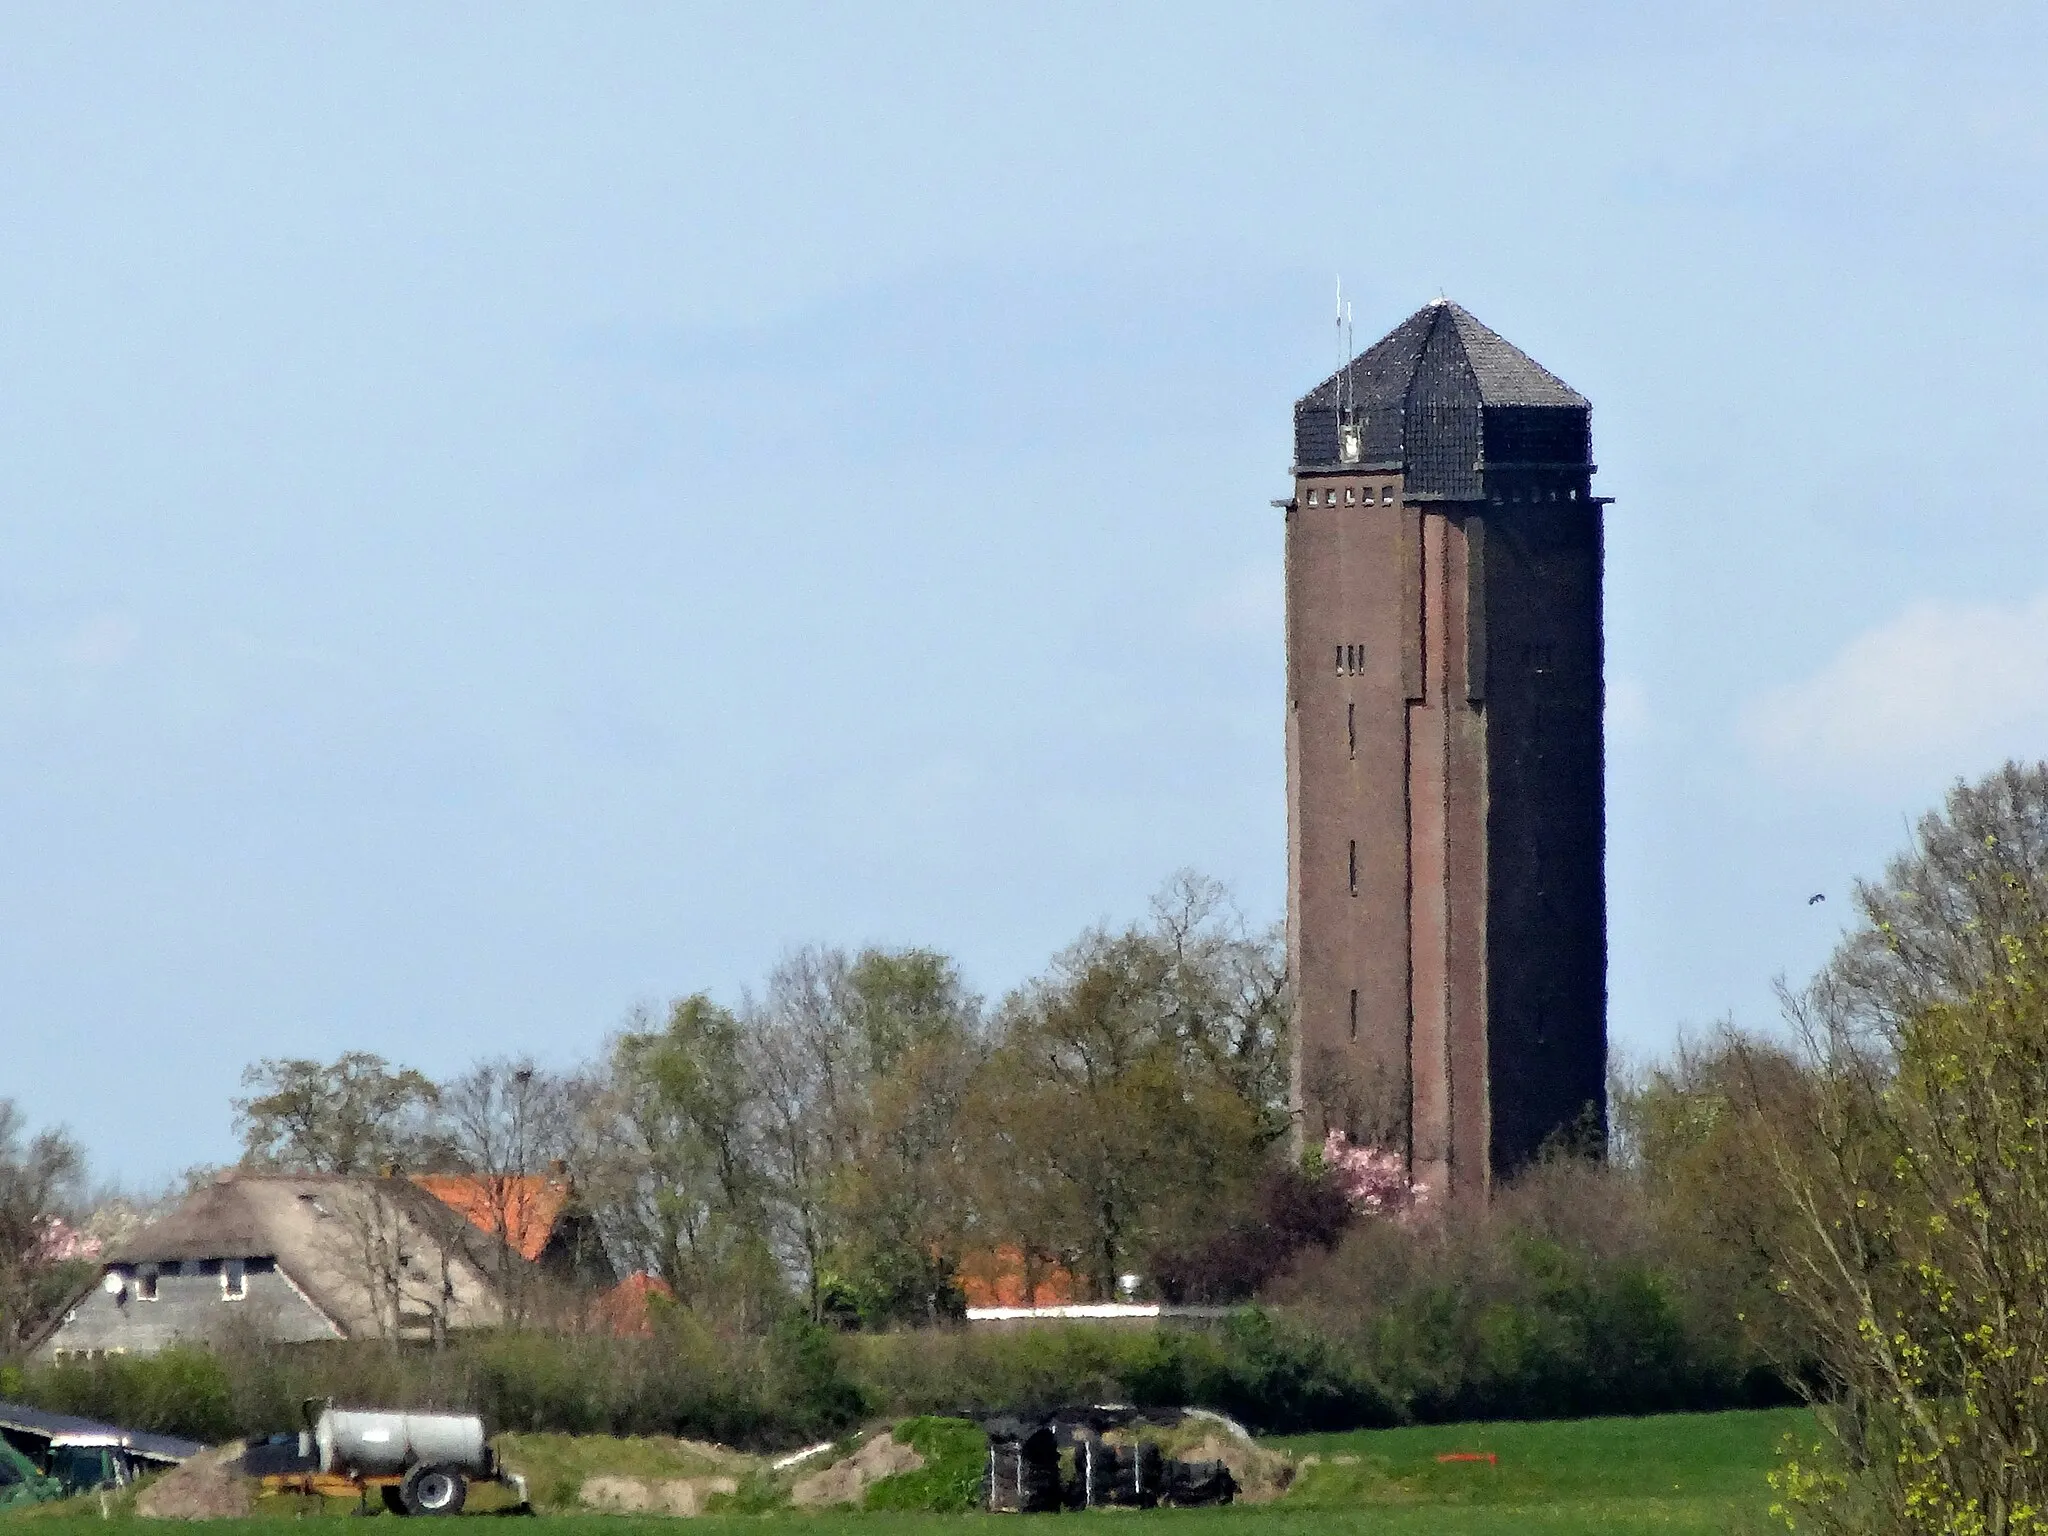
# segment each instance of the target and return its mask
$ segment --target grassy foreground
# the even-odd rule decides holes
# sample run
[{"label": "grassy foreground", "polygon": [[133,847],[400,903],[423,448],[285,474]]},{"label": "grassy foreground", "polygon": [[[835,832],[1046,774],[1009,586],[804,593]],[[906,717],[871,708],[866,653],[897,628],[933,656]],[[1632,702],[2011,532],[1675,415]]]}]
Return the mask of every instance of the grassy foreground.
[{"label": "grassy foreground", "polygon": [[[1217,1510],[1124,1512],[1095,1516],[1209,1536],[1317,1536],[1340,1531],[1372,1536],[1614,1536],[1638,1532],[1735,1536],[1769,1530],[1766,1475],[1783,1437],[1811,1422],[1803,1410],[1784,1410],[1565,1422],[1475,1424],[1291,1437],[1268,1442],[1305,1463],[1293,1489],[1278,1503]],[[692,1536],[736,1536],[759,1529],[763,1519],[802,1525],[805,1536],[940,1536],[968,1524],[996,1529],[1007,1517],[898,1512],[793,1514],[785,1511],[769,1516],[704,1516],[691,1523]],[[544,1517],[548,1528],[568,1536],[628,1536],[625,1528],[674,1530],[674,1520],[581,1514]],[[49,1511],[23,1528],[40,1536],[105,1536],[110,1522]],[[275,1517],[207,1523],[209,1536],[271,1536],[278,1528]],[[1496,1461],[1439,1461],[1439,1455],[1487,1455]]]},{"label": "grassy foreground", "polygon": [[[1377,1532],[1442,1532],[1449,1536],[1492,1536],[1494,1532],[1595,1533],[1648,1531],[1737,1533],[1767,1530],[1770,1495],[1765,1477],[1785,1436],[1811,1425],[1806,1409],[1783,1409],[1576,1421],[1428,1426],[1338,1435],[1288,1437],[1271,1443],[1308,1463],[1285,1501],[1253,1514],[1273,1536],[1300,1519],[1303,1529],[1342,1527]],[[1439,1461],[1437,1457],[1489,1454],[1497,1461]]]}]

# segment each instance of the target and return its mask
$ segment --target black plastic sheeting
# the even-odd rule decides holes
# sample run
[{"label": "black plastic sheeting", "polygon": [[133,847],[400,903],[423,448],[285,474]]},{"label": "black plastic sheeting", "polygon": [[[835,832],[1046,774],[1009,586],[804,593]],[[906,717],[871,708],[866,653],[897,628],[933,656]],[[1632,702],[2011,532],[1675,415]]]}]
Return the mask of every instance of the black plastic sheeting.
[{"label": "black plastic sheeting", "polygon": [[984,1504],[992,1512],[1053,1513],[1063,1509],[1185,1507],[1232,1503],[1239,1488],[1233,1475],[1222,1461],[1185,1462],[1166,1457],[1156,1443],[1142,1440],[1134,1446],[1114,1446],[1101,1437],[1109,1428],[1127,1429],[1153,1419],[1178,1420],[1179,1414],[1141,1416],[1136,1410],[1120,1408],[1053,1409],[1042,1415],[993,1417],[981,1421],[989,1442]]},{"label": "black plastic sheeting", "polygon": [[295,1432],[279,1432],[246,1444],[241,1463],[244,1474],[251,1477],[280,1476],[315,1472],[319,1470],[320,1458],[317,1446],[311,1444],[311,1436]]}]

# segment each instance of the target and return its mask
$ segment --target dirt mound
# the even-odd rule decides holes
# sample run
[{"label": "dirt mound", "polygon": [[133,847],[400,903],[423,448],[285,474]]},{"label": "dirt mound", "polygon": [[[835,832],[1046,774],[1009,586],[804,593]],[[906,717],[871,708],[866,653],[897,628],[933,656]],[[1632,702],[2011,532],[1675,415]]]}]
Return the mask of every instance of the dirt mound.
[{"label": "dirt mound", "polygon": [[136,1511],[142,1517],[160,1519],[210,1519],[248,1516],[253,1511],[252,1484],[240,1471],[241,1442],[201,1452],[145,1486],[136,1500]]},{"label": "dirt mound", "polygon": [[1210,1435],[1193,1445],[1171,1452],[1176,1458],[1185,1461],[1223,1461],[1238,1484],[1237,1501],[1252,1503],[1273,1501],[1281,1497],[1294,1479],[1295,1467],[1286,1456],[1260,1447],[1249,1440],[1227,1435]]},{"label": "dirt mound", "polygon": [[793,1484],[790,1501],[798,1508],[811,1508],[859,1502],[868,1484],[890,1476],[920,1469],[925,1464],[922,1456],[911,1446],[897,1442],[891,1431],[883,1430],[873,1436],[853,1454]]},{"label": "dirt mound", "polygon": [[737,1493],[738,1485],[735,1478],[722,1476],[681,1479],[656,1479],[613,1476],[599,1476],[586,1479],[578,1493],[582,1505],[605,1512],[693,1517],[703,1513],[710,1495]]},{"label": "dirt mound", "polygon": [[1237,1501],[1250,1503],[1267,1502],[1281,1498],[1295,1478],[1296,1466],[1289,1457],[1259,1445],[1235,1422],[1207,1411],[1190,1411],[1179,1424],[1169,1427],[1135,1426],[1109,1433],[1105,1438],[1115,1444],[1133,1444],[1147,1440],[1157,1443],[1166,1456],[1183,1462],[1220,1461],[1227,1465],[1238,1485]]}]

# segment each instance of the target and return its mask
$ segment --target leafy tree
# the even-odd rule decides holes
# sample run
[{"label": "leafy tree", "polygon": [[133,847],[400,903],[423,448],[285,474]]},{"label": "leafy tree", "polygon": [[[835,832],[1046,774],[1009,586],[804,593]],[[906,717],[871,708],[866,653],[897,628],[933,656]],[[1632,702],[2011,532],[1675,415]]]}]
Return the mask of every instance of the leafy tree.
[{"label": "leafy tree", "polygon": [[982,1135],[982,1197],[991,1228],[1028,1251],[1056,1251],[1103,1297],[1114,1294],[1121,1273],[1164,1241],[1217,1225],[1249,1199],[1267,1151],[1285,1124],[1269,1097],[1247,1098],[1229,1054],[1213,1051],[1214,1033],[1195,1024],[1211,991],[1207,974],[1186,966],[1186,952],[1161,933],[1136,928],[1117,934],[1091,933],[1057,960],[1051,973],[1012,995],[998,1022],[998,1041],[979,1077],[972,1112]]},{"label": "leafy tree", "polygon": [[757,1066],[763,1087],[764,1145],[792,1260],[807,1280],[813,1318],[848,1309],[870,1322],[934,1319],[958,1309],[953,1280],[966,1213],[958,1117],[977,1048],[980,1003],[966,990],[952,960],[931,950],[866,950],[854,955],[813,948],[787,958],[771,979],[766,1007],[757,1019]]},{"label": "leafy tree", "polygon": [[0,1353],[9,1353],[23,1345],[64,1301],[90,1267],[70,1259],[51,1242],[57,1219],[73,1213],[82,1190],[85,1168],[84,1150],[65,1130],[50,1128],[29,1136],[25,1118],[12,1099],[0,1099]]},{"label": "leafy tree", "polygon": [[832,1190],[841,1235],[833,1263],[856,1278],[869,1320],[895,1319],[931,1322],[957,1311],[960,1304],[954,1281],[968,1214],[962,1170],[961,1108],[978,1056],[978,1001],[967,992],[952,961],[930,950],[864,951],[847,974],[855,1027],[864,1060],[858,1112],[841,1130],[846,1153]]},{"label": "leafy tree", "polygon": [[2048,1415],[2048,931],[2041,894],[2048,884],[2048,770],[2010,765],[1979,785],[1957,787],[1882,882],[1859,890],[1864,922],[1810,989],[1786,999],[1808,1070],[1774,1101],[1762,1095],[1743,1125],[1777,1178],[1772,1260],[1781,1290],[1812,1334],[1831,1399],[1824,1442],[1777,1474],[1786,1507],[1815,1530],[2019,1534],[2048,1525],[2048,1461],[2039,1435]]},{"label": "leafy tree", "polygon": [[428,1078],[413,1069],[395,1069],[381,1056],[364,1052],[346,1052],[329,1064],[306,1059],[265,1059],[245,1069],[241,1083],[250,1095],[232,1100],[245,1165],[282,1171],[343,1174],[372,1174],[387,1165],[419,1166],[443,1160],[446,1148],[431,1119],[440,1092]]},{"label": "leafy tree", "polygon": [[767,1214],[755,1114],[759,1093],[748,1059],[746,1028],[736,1015],[698,994],[673,1002],[661,1028],[644,1019],[613,1041],[606,1121],[609,1128],[609,1176],[614,1244],[667,1281],[682,1302],[729,1311],[742,1326],[759,1326],[778,1305],[779,1282],[767,1240]]}]

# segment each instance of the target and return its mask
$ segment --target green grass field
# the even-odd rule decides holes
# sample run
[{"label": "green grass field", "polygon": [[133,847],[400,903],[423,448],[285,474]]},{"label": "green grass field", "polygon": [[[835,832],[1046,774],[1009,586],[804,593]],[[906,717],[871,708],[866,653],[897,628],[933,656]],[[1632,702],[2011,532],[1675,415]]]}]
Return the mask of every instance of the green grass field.
[{"label": "green grass field", "polygon": [[[1314,1453],[1321,1460],[1304,1468],[1288,1498],[1270,1508],[1270,1518],[1281,1522],[1330,1516],[1357,1530],[1490,1536],[1494,1533],[1742,1532],[1767,1530],[1770,1495],[1765,1478],[1784,1437],[1811,1423],[1805,1409],[1558,1422],[1431,1426],[1340,1435],[1293,1437],[1273,1442],[1299,1457]],[[1440,1462],[1439,1455],[1490,1454],[1497,1460]]]},{"label": "green grass field", "polygon": [[[1386,1533],[1396,1536],[1603,1536],[1648,1532],[1733,1536],[1770,1529],[1766,1475],[1783,1437],[1810,1422],[1802,1409],[1567,1422],[1475,1424],[1294,1437],[1271,1442],[1298,1457],[1314,1456],[1283,1501],[1208,1511],[1113,1512],[1083,1517],[1168,1525],[1199,1536],[1316,1536],[1332,1532]],[[806,1515],[783,1512],[768,1516],[712,1516],[693,1521],[694,1536],[735,1536],[768,1520],[804,1526],[806,1536],[939,1536],[967,1525],[995,1525],[1015,1517],[840,1512]],[[550,1532],[566,1536],[630,1536],[625,1527],[672,1527],[674,1521],[614,1516],[545,1516]],[[104,1536],[111,1521],[50,1513],[31,1517],[23,1536]],[[217,1536],[267,1536],[278,1529],[275,1518],[209,1523]],[[1496,1461],[1438,1461],[1442,1454],[1490,1454]]]}]

